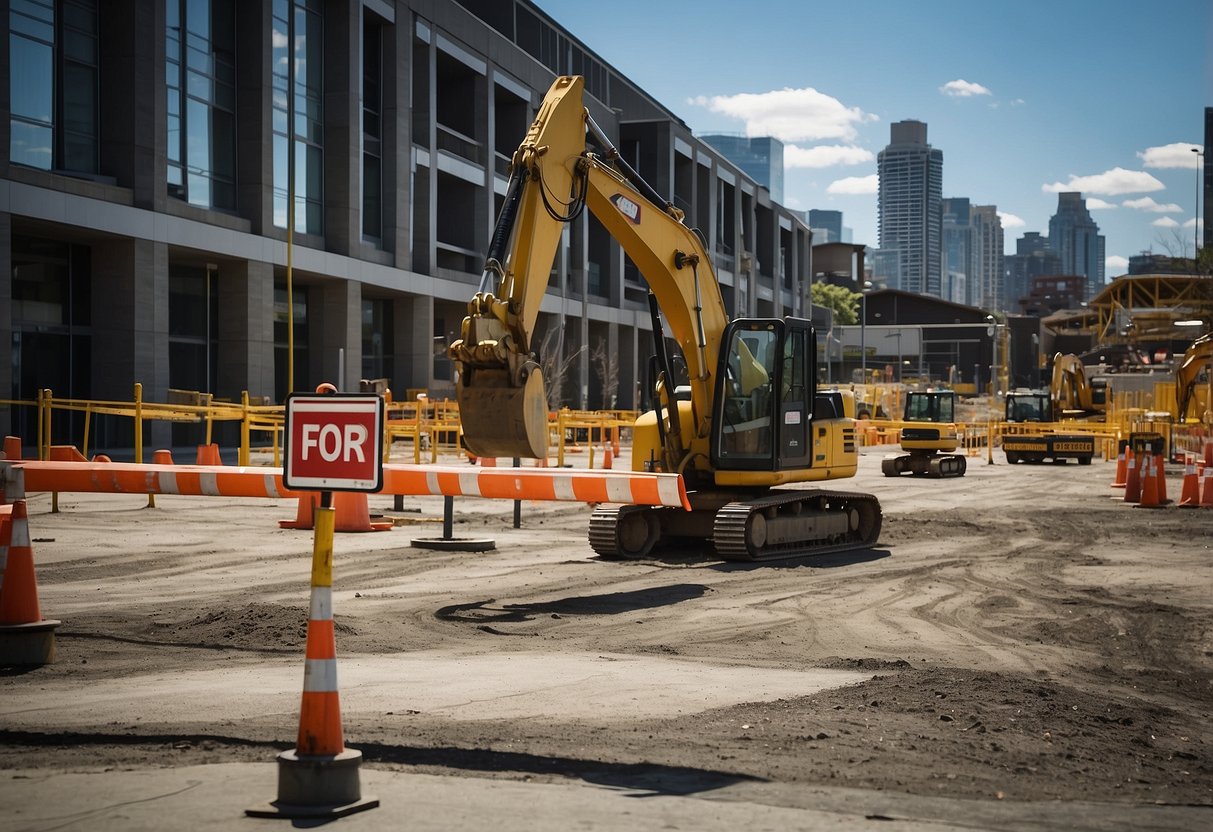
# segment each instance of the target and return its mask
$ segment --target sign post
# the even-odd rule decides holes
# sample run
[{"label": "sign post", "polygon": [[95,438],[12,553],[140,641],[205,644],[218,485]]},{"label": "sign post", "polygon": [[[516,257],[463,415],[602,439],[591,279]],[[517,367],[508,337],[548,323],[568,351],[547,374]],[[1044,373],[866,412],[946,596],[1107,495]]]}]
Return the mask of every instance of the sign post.
[{"label": "sign post", "polygon": [[378,799],[362,796],[358,773],[362,752],[344,747],[338,692],[332,594],[332,573],[335,512],[332,503],[333,491],[380,492],[383,482],[382,457],[384,401],[380,395],[338,394],[333,386],[325,383],[313,394],[290,394],[286,403],[285,463],[282,482],[290,490],[321,491],[321,505],[315,509],[310,611],[308,623],[302,702],[296,748],[278,755],[278,799],[269,805],[246,810],[248,815],[260,817],[335,818],[378,806]]}]

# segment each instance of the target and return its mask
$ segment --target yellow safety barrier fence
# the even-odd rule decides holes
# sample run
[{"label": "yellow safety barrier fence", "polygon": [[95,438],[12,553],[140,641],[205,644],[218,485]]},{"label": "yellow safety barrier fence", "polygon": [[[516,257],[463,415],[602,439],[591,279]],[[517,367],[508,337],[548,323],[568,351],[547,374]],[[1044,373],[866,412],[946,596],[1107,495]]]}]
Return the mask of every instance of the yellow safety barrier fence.
[{"label": "yellow safety barrier fence", "polygon": [[247,391],[243,392],[239,403],[214,401],[209,394],[169,391],[176,402],[157,403],[144,400],[142,384],[135,383],[132,401],[87,400],[55,397],[50,389],[39,390],[35,405],[37,409],[37,447],[39,460],[49,459],[54,429],[55,412],[76,412],[84,414],[81,451],[87,458],[94,416],[114,416],[132,419],[134,423],[133,438],[135,462],[143,462],[143,427],[146,422],[155,421],[205,424],[205,444],[211,444],[214,422],[239,421],[241,439],[238,455],[238,465],[249,465],[252,433],[257,432],[270,433],[275,466],[280,462],[280,443],[284,420],[283,408],[279,405],[253,404]]}]

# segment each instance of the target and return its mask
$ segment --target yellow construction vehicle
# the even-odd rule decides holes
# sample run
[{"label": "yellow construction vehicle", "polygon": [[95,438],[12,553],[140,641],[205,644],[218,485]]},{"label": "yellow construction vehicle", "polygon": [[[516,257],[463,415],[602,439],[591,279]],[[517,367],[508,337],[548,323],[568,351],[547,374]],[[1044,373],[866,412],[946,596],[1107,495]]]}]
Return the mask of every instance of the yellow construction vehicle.
[{"label": "yellow construction vehicle", "polygon": [[1213,388],[1213,332],[1195,340],[1185,353],[1175,371],[1176,399],[1177,404],[1176,423],[1183,424],[1188,418],[1188,410],[1192,410],[1192,419],[1210,424],[1213,418],[1210,414]]},{"label": "yellow construction vehicle", "polygon": [[1008,463],[1041,463],[1047,460],[1062,464],[1068,459],[1074,458],[1082,465],[1090,465],[1095,454],[1095,439],[1093,434],[1062,433],[1049,429],[1041,429],[1040,424],[1053,422],[1051,393],[1041,390],[1015,390],[1007,393],[1005,403],[1005,417],[1008,427],[1002,438],[1002,447]]},{"label": "yellow construction vehicle", "polygon": [[[536,353],[536,324],[563,226],[587,207],[637,266],[647,282],[659,372],[653,390],[655,410],[642,414],[633,428],[633,470],[681,473],[693,511],[627,505],[598,507],[590,518],[590,545],[604,557],[641,557],[666,538],[709,539],[723,558],[753,560],[867,548],[876,542],[881,524],[880,504],[872,494],[774,487],[854,476],[859,461],[854,421],[843,413],[844,395],[816,395],[816,339],[810,322],[802,319],[729,319],[709,254],[699,233],[683,224],[683,213],[659,195],[626,163],[584,107],[582,77],[557,77],[512,161],[510,181],[486,261],[484,277],[449,353],[458,368],[457,393],[466,445],[476,455],[544,458],[548,434],[544,382]],[[689,396],[679,392],[664,334],[662,316],[682,356]],[[587,131],[596,149],[587,147]]]},{"label": "yellow construction vehicle", "polygon": [[906,473],[937,478],[963,476],[967,467],[965,455],[951,453],[959,447],[958,431],[954,422],[955,394],[952,390],[907,391],[903,422],[910,424],[901,427],[899,441],[904,454],[886,457],[882,461],[882,471],[885,476],[899,476]]},{"label": "yellow construction vehicle", "polygon": [[1109,400],[1107,379],[1100,377],[1087,379],[1084,366],[1077,355],[1057,353],[1054,358],[1050,389],[1052,409],[1057,419],[1102,419],[1106,417]]}]

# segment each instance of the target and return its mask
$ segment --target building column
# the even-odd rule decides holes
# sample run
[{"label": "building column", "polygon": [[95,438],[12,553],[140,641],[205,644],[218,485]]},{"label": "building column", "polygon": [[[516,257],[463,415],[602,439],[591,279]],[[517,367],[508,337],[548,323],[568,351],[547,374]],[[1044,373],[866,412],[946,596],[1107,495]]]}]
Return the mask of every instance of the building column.
[{"label": "building column", "polygon": [[[12,275],[11,214],[0,212],[0,311],[0,342],[0,398],[15,398],[14,383],[12,372],[13,311],[12,296]],[[0,411],[0,436],[9,436],[13,431],[10,407],[2,407]],[[7,132],[7,119],[4,128]]]},{"label": "building column", "polygon": [[395,324],[396,340],[396,381],[403,395],[408,388],[429,389],[432,385],[434,336],[446,334],[433,332],[435,314],[433,298],[429,296],[413,295],[400,300],[395,304],[396,316]]},{"label": "building column", "polygon": [[[99,400],[132,401],[134,383],[141,383],[144,401],[165,402],[169,386],[169,309],[168,250],[166,244],[146,240],[116,239],[99,243],[92,248],[93,306],[92,397]],[[166,448],[171,442],[170,423],[151,422],[144,443]]]},{"label": "building column", "polygon": [[361,373],[361,284],[356,281],[341,280],[325,284],[319,288],[320,302],[317,307],[309,307],[309,315],[318,310],[317,335],[313,337],[311,362],[315,379],[337,385],[341,392],[357,391]]},{"label": "building column", "polygon": [[218,283],[217,288],[220,313],[218,323],[218,364],[216,378],[217,395],[239,401],[242,392],[247,390],[251,397],[275,397],[275,384],[273,314],[274,300],[274,269],[271,263],[256,261],[222,263],[217,273]]},{"label": "building column", "polygon": [[273,214],[273,173],[272,86],[271,3],[236,3],[237,67],[236,110],[237,124],[237,181],[239,214],[250,220],[252,234],[275,236],[281,233],[275,230]]}]

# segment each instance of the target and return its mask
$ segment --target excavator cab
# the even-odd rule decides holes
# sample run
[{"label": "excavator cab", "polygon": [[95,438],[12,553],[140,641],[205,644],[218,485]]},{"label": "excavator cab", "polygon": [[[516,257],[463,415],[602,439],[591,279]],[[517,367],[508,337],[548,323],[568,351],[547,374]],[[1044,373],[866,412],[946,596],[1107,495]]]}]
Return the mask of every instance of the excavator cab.
[{"label": "excavator cab", "polygon": [[785,319],[736,319],[726,327],[722,339],[713,424],[712,461],[716,470],[742,470],[773,471],[811,466],[810,431],[816,386],[813,331],[808,320],[789,318]]}]

